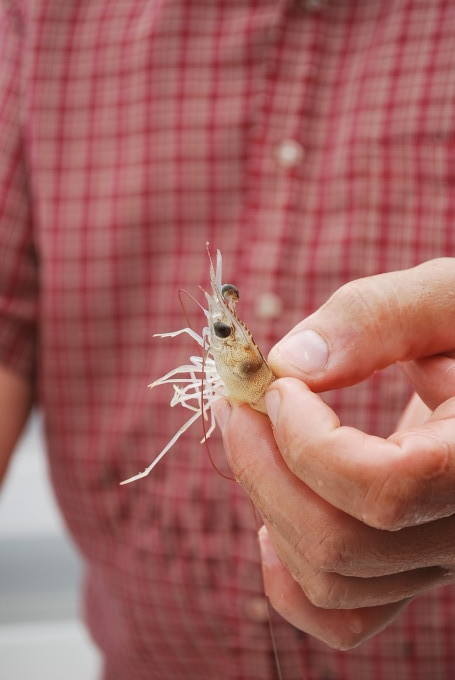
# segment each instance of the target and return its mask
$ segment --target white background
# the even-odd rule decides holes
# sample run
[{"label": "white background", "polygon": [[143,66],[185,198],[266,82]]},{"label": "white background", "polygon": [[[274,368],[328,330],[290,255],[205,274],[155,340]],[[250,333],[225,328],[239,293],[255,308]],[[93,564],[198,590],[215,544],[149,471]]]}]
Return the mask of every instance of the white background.
[{"label": "white background", "polygon": [[35,414],[31,419],[15,453],[0,495],[0,679],[5,680],[97,680],[100,672],[100,658],[81,622],[78,592],[81,568],[79,558],[66,533],[49,485],[40,418]]}]

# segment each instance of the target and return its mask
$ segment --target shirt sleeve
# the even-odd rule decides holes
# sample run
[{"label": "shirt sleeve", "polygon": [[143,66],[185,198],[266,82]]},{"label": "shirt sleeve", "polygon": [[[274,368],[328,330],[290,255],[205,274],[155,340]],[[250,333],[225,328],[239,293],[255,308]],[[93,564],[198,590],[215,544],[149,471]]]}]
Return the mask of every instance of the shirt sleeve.
[{"label": "shirt sleeve", "polygon": [[28,188],[21,119],[20,97],[21,87],[21,29],[19,17],[10,3],[0,0],[0,234],[0,362],[29,378],[33,377],[35,367],[36,341],[36,325],[38,293],[37,259],[33,239],[32,216]]}]

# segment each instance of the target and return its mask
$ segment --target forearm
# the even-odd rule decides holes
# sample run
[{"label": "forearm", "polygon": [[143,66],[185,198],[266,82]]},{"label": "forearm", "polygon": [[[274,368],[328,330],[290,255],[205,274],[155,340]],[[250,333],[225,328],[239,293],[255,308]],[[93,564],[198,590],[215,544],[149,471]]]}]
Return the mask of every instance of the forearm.
[{"label": "forearm", "polygon": [[0,365],[0,481],[2,480],[10,458],[16,443],[21,433],[31,408],[33,388],[31,383],[27,380],[4,366]]}]

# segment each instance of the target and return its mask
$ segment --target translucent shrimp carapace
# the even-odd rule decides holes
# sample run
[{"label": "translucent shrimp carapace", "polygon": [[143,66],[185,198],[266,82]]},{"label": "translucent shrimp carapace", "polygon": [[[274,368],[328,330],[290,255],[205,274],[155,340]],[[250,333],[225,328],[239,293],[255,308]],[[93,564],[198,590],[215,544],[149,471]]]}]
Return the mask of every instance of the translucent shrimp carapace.
[{"label": "translucent shrimp carapace", "polygon": [[222,256],[218,249],[215,270],[209,251],[211,294],[205,293],[208,303],[208,310],[203,309],[207,319],[207,326],[203,328],[201,336],[190,328],[155,335],[162,338],[172,338],[183,333],[190,335],[202,349],[203,356],[191,356],[188,364],[177,367],[148,386],[152,388],[169,383],[174,386],[174,394],[169,406],[179,405],[194,412],[190,418],[175,434],[146,470],[120,483],[125,484],[147,476],[184,432],[200,417],[210,418],[210,424],[202,441],[206,440],[212,433],[216,425],[211,405],[223,396],[237,403],[246,403],[257,410],[265,413],[264,394],[269,385],[274,381],[275,377],[246,326],[238,317],[235,309],[239,296],[239,290],[231,283],[222,284]]},{"label": "translucent shrimp carapace", "polygon": [[227,396],[234,401],[247,403],[257,410],[266,413],[264,402],[264,395],[267,388],[275,378],[260,350],[256,344],[249,329],[239,318],[236,313],[236,304],[239,298],[239,294],[237,288],[231,284],[222,284],[222,257],[220,251],[217,252],[216,272],[210,258],[210,278],[212,290],[212,295],[206,294],[209,306],[207,315],[208,321],[208,332],[210,351],[213,356],[218,373],[226,388]]}]

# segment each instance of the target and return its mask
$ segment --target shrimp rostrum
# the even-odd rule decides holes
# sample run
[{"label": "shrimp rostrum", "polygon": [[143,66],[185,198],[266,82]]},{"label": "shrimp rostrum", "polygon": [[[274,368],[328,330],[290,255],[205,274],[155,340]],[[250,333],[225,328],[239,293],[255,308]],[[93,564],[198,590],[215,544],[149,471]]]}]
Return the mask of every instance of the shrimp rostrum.
[{"label": "shrimp rostrum", "polygon": [[174,332],[158,334],[155,337],[172,338],[184,333],[189,335],[201,346],[203,356],[191,356],[189,364],[177,367],[149,385],[151,388],[168,383],[174,386],[174,394],[170,403],[171,408],[178,404],[194,413],[176,433],[146,469],[121,483],[125,484],[147,476],[184,432],[200,417],[208,420],[210,412],[210,422],[202,442],[210,436],[215,428],[215,421],[211,405],[224,396],[234,403],[246,403],[256,410],[265,413],[264,394],[269,385],[274,381],[275,377],[245,324],[237,317],[236,304],[239,298],[239,291],[233,284],[222,284],[222,256],[218,249],[215,269],[209,253],[210,263],[210,279],[212,294],[205,293],[208,303],[208,310],[203,309],[207,319],[207,325],[200,336],[189,327]]}]

